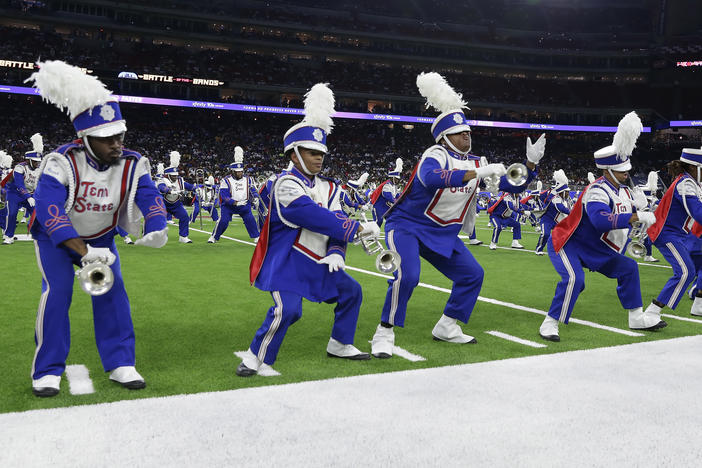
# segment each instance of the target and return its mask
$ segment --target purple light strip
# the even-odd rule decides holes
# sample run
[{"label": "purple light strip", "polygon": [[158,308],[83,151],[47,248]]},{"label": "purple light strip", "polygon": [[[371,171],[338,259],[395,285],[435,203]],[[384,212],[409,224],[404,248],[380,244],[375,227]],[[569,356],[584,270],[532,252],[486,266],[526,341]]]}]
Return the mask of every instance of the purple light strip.
[{"label": "purple light strip", "polygon": [[670,121],[670,127],[702,127],[702,120],[688,120],[686,121]]},{"label": "purple light strip", "polygon": [[[138,104],[170,106],[209,109],[296,115],[303,115],[303,109],[267,106],[232,104],[218,102],[196,101],[121,95],[114,95],[120,102]],[[469,125],[479,127],[508,128],[549,131],[613,132],[617,131],[617,127],[605,126],[591,126],[544,124],[477,120],[468,120]],[[346,112],[337,112],[334,117],[351,119],[428,124],[433,123],[434,117],[411,116]],[[38,94],[35,88],[0,85],[0,92],[5,93],[34,95]],[[702,126],[702,121],[671,121],[670,126]],[[651,132],[651,127],[644,127],[642,132]]]}]

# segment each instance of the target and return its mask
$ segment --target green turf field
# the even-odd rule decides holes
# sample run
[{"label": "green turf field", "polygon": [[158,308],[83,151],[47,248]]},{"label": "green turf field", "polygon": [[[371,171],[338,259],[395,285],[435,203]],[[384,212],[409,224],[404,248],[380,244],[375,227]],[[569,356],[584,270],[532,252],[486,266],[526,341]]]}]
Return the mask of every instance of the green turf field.
[{"label": "green turf field", "polygon": [[[396,345],[426,360],[415,362],[396,356],[389,360],[351,361],[328,358],[325,351],[331,328],[333,306],[304,302],[302,319],[290,328],[274,367],[282,376],[239,378],[233,373],[240,360],[232,353],[245,350],[272,302],[269,294],[248,286],[248,267],[253,249],[240,219],[236,216],[225,235],[245,242],[223,239],[217,244],[206,244],[213,224],[208,219],[199,233],[199,223],[191,224],[192,245],[179,244],[177,226],[170,226],[170,241],[162,250],[126,245],[117,238],[137,339],[137,368],[148,382],[145,391],[128,391],[109,381],[101,366],[94,341],[90,300],[76,283],[71,311],[72,343],[68,363],[87,365],[96,392],[88,395],[71,395],[64,377],[60,396],[44,399],[32,396],[30,370],[34,349],[33,335],[35,315],[40,293],[40,280],[32,242],[18,242],[10,246],[0,246],[0,260],[4,273],[0,288],[3,322],[0,340],[4,363],[0,413],[178,394],[214,391],[383,372],[477,362],[662,339],[702,333],[702,321],[684,321],[666,318],[670,326],[658,332],[642,332],[643,337],[629,336],[613,331],[575,323],[560,327],[562,342],[548,344],[537,335],[543,315],[500,304],[479,301],[464,331],[478,338],[476,345],[459,345],[432,341],[431,329],[441,315],[448,293],[422,286],[416,289],[409,305],[405,329],[396,329]],[[486,271],[481,297],[544,311],[549,307],[558,278],[547,256],[504,248],[492,252],[486,247],[491,233],[484,215],[477,220],[478,237],[487,244],[469,247]],[[365,255],[358,247],[349,247],[347,265],[359,270],[346,270],[362,284],[364,296],[355,343],[361,350],[370,351],[369,341],[378,322],[387,286],[386,280],[375,275],[374,258]],[[586,288],[577,303],[572,317],[628,332],[626,311],[621,308],[615,292],[616,282],[594,273],[586,273]],[[657,251],[653,254],[662,260],[655,266],[640,265],[644,306],[656,295],[672,272]],[[449,289],[451,283],[426,263],[420,280],[430,286]],[[548,346],[535,348],[485,333],[494,330]],[[688,319],[691,302],[685,297],[676,311],[663,311]],[[533,250],[538,235],[526,227],[522,245]],[[506,248],[511,242],[511,233],[503,231],[499,245]],[[18,225],[18,234],[24,233],[24,225]]]}]

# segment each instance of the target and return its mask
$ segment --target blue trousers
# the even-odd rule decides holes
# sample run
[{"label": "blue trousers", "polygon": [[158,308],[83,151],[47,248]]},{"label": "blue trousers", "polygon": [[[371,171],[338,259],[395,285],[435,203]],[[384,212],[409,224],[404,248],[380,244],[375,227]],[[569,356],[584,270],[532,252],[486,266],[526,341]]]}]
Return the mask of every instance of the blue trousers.
[{"label": "blue trousers", "polygon": [[671,308],[675,309],[689,286],[694,280],[697,273],[702,267],[702,252],[699,247],[699,239],[693,236],[684,241],[676,240],[667,240],[659,238],[656,240],[655,245],[670,264],[673,269],[673,276],[668,280],[659,294],[657,300]]},{"label": "blue trousers", "polygon": [[540,226],[541,224],[541,232],[535,250],[537,252],[542,252],[546,248],[547,244],[550,239],[552,229],[554,228],[556,224],[555,221],[549,218],[545,219],[542,216]]},{"label": "blue trousers", "polygon": [[172,204],[167,202],[165,204],[166,209],[167,213],[171,215],[179,220],[179,236],[183,237],[187,237],[189,234],[189,227],[190,219],[186,210],[183,205],[181,201],[176,201],[178,202]]},{"label": "blue trousers", "polygon": [[[642,307],[642,303],[638,267],[635,261],[604,246],[593,249],[591,245],[584,245],[576,240],[569,240],[557,254],[554,250],[552,238],[548,242],[548,253],[552,263],[561,278],[556,287],[555,294],[548,312],[549,316],[564,323],[568,323],[578,296],[585,289],[583,265],[592,271],[598,272],[609,278],[616,278],[618,283],[617,292],[620,302],[625,309],[630,309]],[[593,242],[601,243],[597,238]]]},{"label": "blue trousers", "polygon": [[381,321],[404,327],[408,301],[419,282],[421,268],[420,257],[424,258],[445,276],[453,281],[453,287],[443,313],[448,316],[467,323],[473,310],[483,283],[484,271],[467,248],[462,242],[457,242],[450,257],[446,258],[427,248],[415,234],[405,230],[393,229],[386,233],[386,242],[389,248],[398,252],[401,258],[400,267],[394,273],[392,279],[388,280],[389,285],[382,312]]},{"label": "blue trousers", "polygon": [[7,208],[5,222],[5,235],[9,237],[14,237],[17,224],[17,215],[21,207],[25,207],[25,217],[29,215],[33,210],[33,209],[27,201],[20,198],[9,195],[7,197]]},{"label": "blue trousers", "polygon": [[[219,218],[219,214],[216,206],[211,205],[203,207],[203,210],[211,214],[212,220],[216,222]],[[196,222],[198,216],[200,212],[201,208],[200,201],[196,200],[193,205],[193,211],[190,217],[191,222]]]},{"label": "blue trousers", "polygon": [[[268,309],[267,313],[262,325],[257,331],[250,346],[251,351],[266,364],[271,365],[275,362],[284,337],[289,327],[302,317],[302,296],[294,293],[278,291],[271,291],[274,305]],[[341,270],[332,274],[336,281],[338,296],[324,302],[329,303],[337,303],[334,312],[335,317],[331,337],[344,344],[353,344],[362,298],[362,289],[359,283],[345,272]]]},{"label": "blue trousers", "polygon": [[[70,331],[69,310],[72,299],[74,279],[74,264],[78,264],[80,259],[79,255],[63,247],[56,247],[48,240],[35,240],[35,248],[38,266],[42,276],[42,292],[38,307],[35,334],[36,351],[32,367],[32,378],[36,380],[46,375],[60,375],[64,372],[70,345]],[[91,245],[108,248],[118,257],[111,267],[114,275],[114,284],[110,291],[103,295],[92,297],[94,331],[98,350],[104,370],[109,371],[121,366],[135,366],[135,338],[128,299],[121,274],[119,256],[112,237],[107,238],[109,244],[105,241]]]},{"label": "blue trousers", "polygon": [[521,240],[521,225],[516,219],[512,217],[504,218],[500,216],[491,216],[490,218],[493,222],[493,233],[491,242],[498,244],[500,234],[503,229],[507,227],[513,227],[513,240]]},{"label": "blue trousers", "polygon": [[237,214],[241,217],[251,239],[259,237],[260,232],[256,221],[254,218],[249,203],[245,205],[239,206],[222,205],[221,210],[221,215],[213,231],[213,237],[217,240],[219,240],[221,236],[226,230],[232,218],[233,214]]}]

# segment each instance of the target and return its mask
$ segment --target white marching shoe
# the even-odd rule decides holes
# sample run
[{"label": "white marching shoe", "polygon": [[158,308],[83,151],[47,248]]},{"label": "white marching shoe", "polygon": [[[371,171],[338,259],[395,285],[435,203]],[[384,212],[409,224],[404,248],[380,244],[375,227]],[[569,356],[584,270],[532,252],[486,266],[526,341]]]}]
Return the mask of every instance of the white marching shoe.
[{"label": "white marching shoe", "polygon": [[690,311],[691,315],[696,316],[702,316],[702,297],[695,297]]},{"label": "white marching shoe", "polygon": [[236,375],[242,377],[249,377],[254,375],[258,373],[259,369],[264,365],[260,359],[255,355],[253,353],[249,348],[244,355],[242,361],[239,365],[236,370]]},{"label": "white marching shoe", "polygon": [[535,251],[535,253],[537,256],[541,256],[545,255],[545,252],[543,251]]},{"label": "white marching shoe", "polygon": [[457,323],[457,319],[442,315],[432,331],[433,340],[457,343],[477,343],[477,340],[471,336],[463,333],[461,328]]},{"label": "white marching shoe", "polygon": [[215,236],[210,236],[207,242],[207,243],[211,243],[212,244],[217,242],[217,240],[213,237]]},{"label": "white marching shoe", "polygon": [[10,245],[14,243],[14,239],[12,237],[4,236],[3,235],[3,240],[2,244],[6,245]]},{"label": "white marching shoe", "polygon": [[343,358],[353,360],[366,360],[370,359],[370,354],[360,351],[352,344],[343,344],[334,338],[330,338],[326,351],[328,356],[331,357]]},{"label": "white marching shoe", "polygon": [[470,245],[481,245],[483,242],[477,239],[470,239],[468,243]]},{"label": "white marching shoe", "polygon": [[497,246],[496,243],[492,242],[489,245],[489,249],[492,250],[496,250]]},{"label": "white marching shoe", "polygon": [[33,380],[32,385],[32,391],[35,396],[44,397],[50,397],[54,396],[58,394],[60,390],[60,386],[61,376],[53,375],[45,375],[39,379]]},{"label": "white marching shoe", "polygon": [[371,341],[371,354],[377,358],[383,359],[392,357],[395,337],[393,328],[384,327],[379,324]]},{"label": "white marching shoe", "polygon": [[188,238],[190,237],[184,236],[186,237],[180,236],[179,237],[179,242],[187,244],[192,243],[192,240]]},{"label": "white marching shoe", "polygon": [[110,373],[109,379],[120,384],[124,387],[132,390],[145,388],[146,384],[143,377],[137,372],[134,366],[119,366]]},{"label": "white marching shoe", "polygon": [[558,342],[560,341],[558,326],[559,322],[548,315],[547,315],[541,325],[539,329],[539,333],[542,338],[549,341]]},{"label": "white marching shoe", "polygon": [[167,224],[174,225],[175,225],[175,221],[171,219],[172,220],[167,220]]},{"label": "white marching shoe", "polygon": [[130,237],[129,235],[128,235],[123,238],[125,244],[130,245],[134,244],[134,242]]},{"label": "white marching shoe", "polygon": [[646,330],[651,331],[660,329],[666,327],[667,323],[660,319],[661,308],[655,304],[651,303],[644,312],[641,307],[629,310],[629,328],[637,330]]},{"label": "white marching shoe", "polygon": [[660,260],[650,255],[648,255],[644,257],[644,261],[649,262],[657,262]]},{"label": "white marching shoe", "polygon": [[523,245],[520,244],[518,240],[513,240],[511,246],[511,248],[519,249],[523,249],[524,248]]}]

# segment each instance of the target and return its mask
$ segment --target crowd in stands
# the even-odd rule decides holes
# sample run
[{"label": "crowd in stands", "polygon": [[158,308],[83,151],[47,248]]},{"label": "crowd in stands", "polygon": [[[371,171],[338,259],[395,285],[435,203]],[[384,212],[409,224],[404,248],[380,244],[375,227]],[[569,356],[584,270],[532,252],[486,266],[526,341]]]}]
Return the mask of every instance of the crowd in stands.
[{"label": "crowd in stands", "polygon": [[[245,149],[245,165],[249,173],[258,179],[280,171],[289,164],[282,154],[282,135],[300,117],[123,104],[122,108],[128,127],[125,146],[149,157],[154,168],[159,161],[168,166],[168,153],[175,149],[182,154],[181,171],[192,180],[196,168],[203,168],[207,174],[221,176],[227,172],[226,165],[233,162],[233,149],[237,144]],[[428,124],[419,124],[410,129],[397,124],[336,118],[335,127],[328,140],[330,152],[326,159],[324,175],[344,181],[357,178],[362,172],[370,172],[370,182],[382,182],[398,157],[403,158],[405,181],[424,150],[433,144]],[[47,150],[75,139],[75,133],[66,116],[35,97],[0,95],[0,148],[8,152],[18,163],[30,148],[29,137],[36,132],[43,134]],[[547,132],[547,152],[541,166],[541,179],[547,183],[556,169],[563,169],[576,187],[585,185],[588,171],[596,172],[592,152],[611,143],[612,134],[607,133]],[[681,147],[699,147],[702,136],[699,132],[690,136],[681,134],[641,135],[633,157],[634,175],[639,181],[645,179],[648,171],[661,169],[666,162],[679,156]],[[526,136],[537,138],[539,132],[473,127],[473,153],[487,157],[490,162],[501,162],[507,165],[524,160]]]}]

